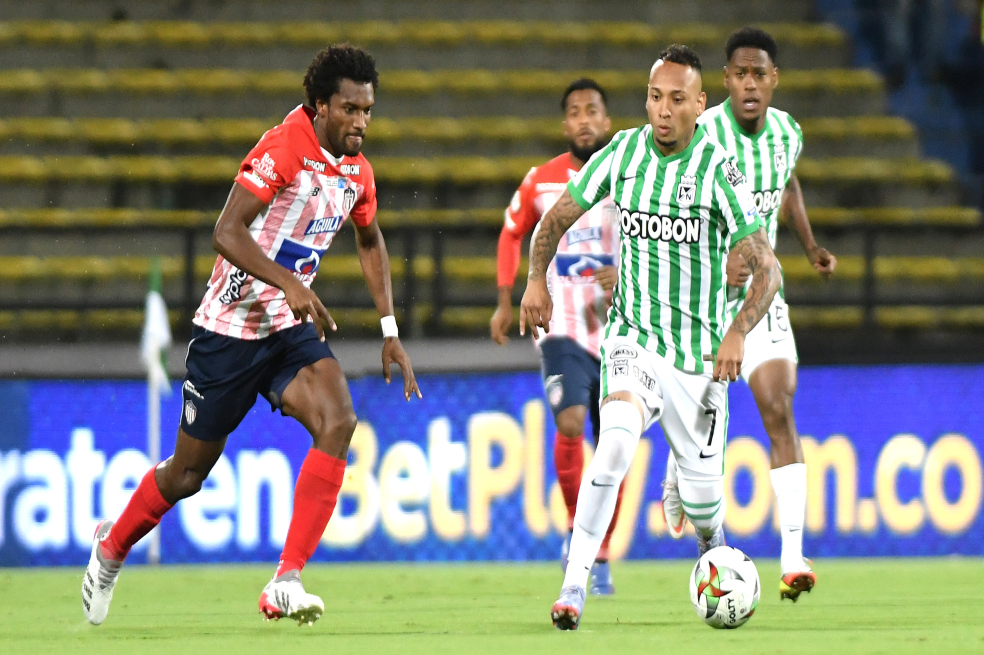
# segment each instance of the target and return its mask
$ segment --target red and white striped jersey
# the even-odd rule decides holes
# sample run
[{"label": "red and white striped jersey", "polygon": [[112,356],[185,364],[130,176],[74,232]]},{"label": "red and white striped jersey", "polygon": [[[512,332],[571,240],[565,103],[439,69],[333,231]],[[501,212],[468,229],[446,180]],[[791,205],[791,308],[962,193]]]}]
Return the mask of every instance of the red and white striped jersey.
[{"label": "red and white striped jersey", "polygon": [[[540,334],[539,340],[556,337],[570,337],[594,357],[600,357],[600,346],[611,298],[592,277],[594,270],[604,265],[617,265],[619,248],[618,214],[613,202],[607,198],[582,215],[561,239],[556,255],[547,269],[547,283],[554,306],[548,332]],[[563,154],[530,171],[515,194],[505,214],[505,223],[500,236],[498,251],[498,284],[511,286],[514,282],[519,262],[520,246],[522,239],[566,190],[568,181],[580,170],[573,167],[569,154]]]},{"label": "red and white striped jersey", "polygon": [[[364,155],[336,158],[320,146],[312,126],[313,110],[302,105],[293,110],[281,124],[266,132],[242,163],[235,181],[269,204],[249,225],[249,232],[267,256],[291,271],[305,286],[310,287],[331,240],[348,217],[361,226],[369,225],[375,216],[377,204],[373,172]],[[220,255],[217,259],[203,300],[193,319],[195,324],[216,333],[249,340],[264,338],[272,333],[298,324],[285,300],[284,292],[255,278],[236,267]]]}]

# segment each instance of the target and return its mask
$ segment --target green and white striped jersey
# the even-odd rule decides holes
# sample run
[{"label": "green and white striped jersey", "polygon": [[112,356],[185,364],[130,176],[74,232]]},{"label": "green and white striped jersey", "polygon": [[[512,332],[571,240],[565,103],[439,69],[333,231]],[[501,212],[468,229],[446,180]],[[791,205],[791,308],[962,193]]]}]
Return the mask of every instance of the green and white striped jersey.
[{"label": "green and white striped jersey", "polygon": [[586,210],[610,195],[620,213],[620,269],[605,336],[627,336],[684,372],[703,373],[713,368],[709,360],[716,352],[723,336],[726,315],[725,270],[727,253],[733,244],[762,227],[750,190],[733,158],[699,126],[685,151],[666,157],[655,147],[650,125],[617,133],[608,146],[596,153],[567,185],[572,198]]},{"label": "green and white striped jersey", "polygon": [[[772,108],[767,109],[765,126],[758,134],[751,134],[739,126],[732,113],[730,97],[725,102],[707,110],[698,119],[698,123],[704,126],[710,136],[723,146],[736,159],[739,168],[746,177],[769,238],[770,244],[775,249],[782,195],[803,149],[803,138],[800,126],[788,113]],[[750,280],[744,288],[730,291],[729,296],[731,318],[737,313],[750,285]]]},{"label": "green and white striped jersey", "polygon": [[765,127],[757,134],[751,134],[738,125],[731,111],[731,102],[729,97],[725,102],[707,110],[698,119],[698,124],[703,125],[709,135],[726,149],[728,153],[736,159],[739,168],[748,180],[756,206],[768,234],[771,246],[775,248],[782,194],[792,174],[803,147],[802,131],[798,124],[788,113],[772,108],[767,109]]}]

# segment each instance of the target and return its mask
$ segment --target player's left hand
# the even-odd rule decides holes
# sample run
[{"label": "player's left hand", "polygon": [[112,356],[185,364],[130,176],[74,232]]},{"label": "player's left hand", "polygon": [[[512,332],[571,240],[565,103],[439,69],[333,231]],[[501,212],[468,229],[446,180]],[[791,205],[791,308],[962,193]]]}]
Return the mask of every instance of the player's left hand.
[{"label": "player's left hand", "polygon": [[836,257],[824,248],[817,247],[810,252],[810,259],[813,266],[821,276],[825,279],[829,278],[834,271],[837,263]]},{"label": "player's left hand", "polygon": [[613,290],[617,281],[617,269],[615,266],[607,265],[599,268],[595,271],[593,276],[595,281],[599,283],[604,291],[608,292]]},{"label": "player's left hand", "polygon": [[408,402],[413,394],[419,399],[423,398],[416,381],[409,357],[405,351],[398,337],[389,337],[384,339],[384,344],[382,353],[383,375],[387,385],[391,382],[390,365],[395,362],[401,369],[403,377],[405,398]]},{"label": "player's left hand", "polygon": [[729,329],[722,340],[718,349],[714,367],[713,376],[714,381],[720,381],[724,380],[735,381],[740,374],[744,347],[744,336],[735,330]]}]

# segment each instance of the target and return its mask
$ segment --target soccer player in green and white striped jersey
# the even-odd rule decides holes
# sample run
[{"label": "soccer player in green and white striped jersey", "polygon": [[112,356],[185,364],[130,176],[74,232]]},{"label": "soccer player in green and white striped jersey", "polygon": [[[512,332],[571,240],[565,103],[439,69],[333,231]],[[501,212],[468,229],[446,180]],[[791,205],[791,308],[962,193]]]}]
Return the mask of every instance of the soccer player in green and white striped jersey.
[{"label": "soccer player in green and white striped jersey", "polygon": [[[658,420],[678,461],[680,497],[698,535],[700,552],[725,543],[722,526],[725,509],[722,483],[727,422],[727,382],[740,374],[745,334],[764,316],[780,283],[780,272],[750,192],[733,158],[695,122],[705,107],[698,57],[685,46],[671,46],[659,56],[651,71],[646,105],[650,124],[619,133],[576,174],[558,200],[542,219],[531,244],[529,281],[521,306],[520,331],[548,327],[553,307],[544,275],[564,232],[589,208],[610,195],[620,211],[620,268],[601,352],[601,397],[599,446],[582,479],[563,589],[550,614],[559,629],[577,629],[582,612],[588,575],[613,512],[618,488],[629,467],[642,431]],[[744,302],[726,331],[725,269],[727,254],[732,249],[741,253],[753,276]]]},{"label": "soccer player in green and white striped jersey", "polygon": [[[794,168],[803,147],[802,130],[788,113],[769,107],[778,80],[776,43],[768,33],[748,26],[733,33],[725,46],[728,63],[724,70],[724,81],[730,97],[723,103],[704,112],[697,121],[735,157],[750,186],[773,248],[780,218],[790,223],[812,265],[821,275],[830,276],[836,265],[835,257],[816,244],[805,209],[802,193]],[[776,497],[782,539],[780,597],[795,600],[815,585],[816,577],[801,550],[806,498],[806,467],[791,408],[797,382],[797,352],[782,291],[776,295],[766,317],[747,334],[741,376],[749,384],[771,442],[771,476]],[[681,537],[687,520],[677,492],[676,467],[671,453],[664,485],[663,508],[672,537]],[[734,316],[746,298],[748,271],[736,252],[728,260],[729,314]]]}]

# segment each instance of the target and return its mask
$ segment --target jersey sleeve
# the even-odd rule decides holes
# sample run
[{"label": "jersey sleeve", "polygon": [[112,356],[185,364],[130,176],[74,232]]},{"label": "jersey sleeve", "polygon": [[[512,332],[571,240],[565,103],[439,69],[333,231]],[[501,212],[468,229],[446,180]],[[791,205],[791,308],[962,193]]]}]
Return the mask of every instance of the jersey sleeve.
[{"label": "jersey sleeve", "polygon": [[792,144],[794,149],[790,157],[790,169],[794,168],[803,150],[804,144],[802,129],[798,122],[790,116],[786,116],[790,126],[790,132],[793,137],[794,143]]},{"label": "jersey sleeve", "polygon": [[377,210],[377,200],[374,173],[367,160],[360,161],[362,168],[362,180],[360,180],[364,190],[360,198],[359,197],[350,213],[350,217],[355,224],[361,227],[368,226],[374,218]]},{"label": "jersey sleeve", "polygon": [[614,153],[620,139],[615,138],[604,148],[595,153],[574,177],[570,181],[567,187],[570,194],[577,204],[586,211],[609,195],[611,184],[611,171],[614,159]]},{"label": "jersey sleeve", "polygon": [[763,227],[753,196],[745,178],[733,158],[727,157],[714,171],[714,204],[719,212],[719,219],[729,237],[729,247],[733,247],[735,243]]},{"label": "jersey sleeve", "polygon": [[266,203],[270,203],[277,193],[292,182],[300,168],[300,157],[290,145],[289,129],[282,125],[267,131],[242,162],[235,181]]},{"label": "jersey sleeve", "polygon": [[530,170],[513,196],[509,206],[506,210],[504,223],[499,239],[497,253],[497,286],[513,286],[519,264],[522,238],[532,229],[540,217],[535,205],[535,184],[534,179],[537,169],[535,167]]}]

